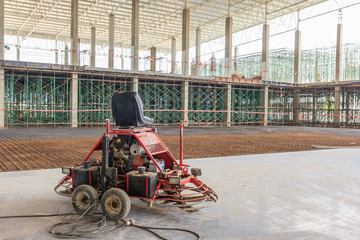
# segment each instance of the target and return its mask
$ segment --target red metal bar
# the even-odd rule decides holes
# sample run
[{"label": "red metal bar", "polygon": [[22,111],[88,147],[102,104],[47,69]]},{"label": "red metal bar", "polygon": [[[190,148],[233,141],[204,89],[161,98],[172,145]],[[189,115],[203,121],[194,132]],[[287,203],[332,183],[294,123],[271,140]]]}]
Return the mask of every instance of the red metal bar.
[{"label": "red metal bar", "polygon": [[183,166],[183,124],[180,124],[180,166]]}]

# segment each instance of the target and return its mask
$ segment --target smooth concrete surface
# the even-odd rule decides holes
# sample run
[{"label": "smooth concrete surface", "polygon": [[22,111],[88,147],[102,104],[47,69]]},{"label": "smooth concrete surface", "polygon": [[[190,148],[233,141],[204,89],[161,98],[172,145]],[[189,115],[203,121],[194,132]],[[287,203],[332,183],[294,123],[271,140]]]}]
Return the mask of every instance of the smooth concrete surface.
[{"label": "smooth concrete surface", "polygon": [[[203,239],[351,239],[360,239],[360,157],[360,149],[337,149],[287,153],[283,153],[189,160],[185,161],[193,167],[201,167],[204,175],[199,178],[218,192],[220,201],[212,207],[190,214],[185,212],[161,212],[153,210],[146,210],[133,207],[128,218],[135,218],[140,225],[186,228],[198,232]],[[56,213],[60,206],[60,212],[68,212],[71,208],[70,199],[54,194],[53,187],[62,175],[60,169],[0,173],[0,215],[37,214]],[[49,226],[59,221],[59,216],[49,218],[25,219],[0,219],[0,239],[52,239],[46,230]],[[139,229],[125,228],[105,235],[102,239],[154,239],[151,235]],[[161,232],[167,239],[194,239],[189,234],[175,232]]]}]

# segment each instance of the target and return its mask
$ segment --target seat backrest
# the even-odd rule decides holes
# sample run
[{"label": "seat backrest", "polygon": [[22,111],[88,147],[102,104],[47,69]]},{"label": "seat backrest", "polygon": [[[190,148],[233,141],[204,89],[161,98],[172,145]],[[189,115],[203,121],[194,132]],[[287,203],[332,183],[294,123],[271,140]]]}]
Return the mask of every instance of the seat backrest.
[{"label": "seat backrest", "polygon": [[148,125],[152,125],[154,120],[143,115],[143,103],[139,96],[137,92],[115,92],[112,97],[112,114],[114,119],[117,126],[121,126],[125,127],[130,126],[138,127]]}]

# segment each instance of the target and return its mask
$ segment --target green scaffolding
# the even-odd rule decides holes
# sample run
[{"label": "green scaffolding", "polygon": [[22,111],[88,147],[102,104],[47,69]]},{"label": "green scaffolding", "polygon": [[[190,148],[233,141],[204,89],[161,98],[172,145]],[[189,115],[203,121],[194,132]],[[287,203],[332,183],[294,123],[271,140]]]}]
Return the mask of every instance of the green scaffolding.
[{"label": "green scaffolding", "polygon": [[261,121],[261,112],[263,111],[262,104],[262,93],[263,91],[259,88],[254,88],[243,86],[234,86],[232,89],[232,95],[231,93],[232,99],[231,103],[232,116],[232,120],[235,124],[260,123]]},{"label": "green scaffolding", "polygon": [[225,99],[227,88],[223,86],[217,86],[214,84],[193,83],[189,85],[189,119],[190,123],[198,123],[221,124],[226,121],[225,117],[227,113],[221,112],[226,110],[226,101]]},{"label": "green scaffolding", "polygon": [[68,76],[63,74],[47,74],[40,72],[28,72],[20,74],[12,72],[7,72],[5,75],[5,93],[4,97],[5,103],[5,112],[5,126],[14,126],[19,125],[23,126],[36,125],[57,125],[68,124],[70,117],[69,111],[70,109],[70,82]]},{"label": "green scaffolding", "polygon": [[139,95],[143,102],[146,116],[153,118],[156,124],[166,125],[167,124],[175,124],[180,122],[182,118],[182,112],[181,95],[183,87],[180,83],[173,81],[161,81],[143,80],[139,82]]}]

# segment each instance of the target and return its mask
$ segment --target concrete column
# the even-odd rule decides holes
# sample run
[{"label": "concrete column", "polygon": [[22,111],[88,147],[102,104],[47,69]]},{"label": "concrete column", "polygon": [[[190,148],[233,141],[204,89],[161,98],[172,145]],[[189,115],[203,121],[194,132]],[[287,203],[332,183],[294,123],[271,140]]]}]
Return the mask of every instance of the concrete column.
[{"label": "concrete column", "polygon": [[237,74],[238,72],[238,68],[237,70],[238,65],[237,67],[238,52],[238,47],[237,45],[234,49],[234,61],[233,59],[234,63],[234,67],[236,68],[234,70]]},{"label": "concrete column", "polygon": [[16,61],[20,61],[20,45],[17,44],[16,47]]},{"label": "concrete column", "polygon": [[232,24],[233,22],[232,17],[226,17],[225,32],[225,77],[231,77],[232,61]]},{"label": "concrete column", "polygon": [[74,65],[78,65],[79,58],[78,37],[78,1],[80,0],[71,0],[71,30],[70,34],[71,54],[71,64]]},{"label": "concrete column", "polygon": [[340,82],[342,77],[342,56],[343,30],[343,26],[341,23],[337,25],[337,36],[336,55],[336,69],[335,82]]},{"label": "concrete column", "polygon": [[264,24],[263,26],[263,30],[262,49],[262,70],[261,77],[262,75],[262,80],[270,80],[269,77],[269,24]]},{"label": "concrete column", "polygon": [[71,116],[71,126],[74,128],[78,127],[77,110],[78,112],[78,74],[76,73],[74,73],[70,76],[72,76],[71,81],[71,111],[72,109]]},{"label": "concrete column", "polygon": [[132,20],[131,39],[131,53],[132,57],[131,62],[132,60],[132,66],[131,70],[135,72],[136,74],[138,71],[139,51],[139,0],[132,0]]},{"label": "concrete column", "polygon": [[[342,52],[343,32],[343,26],[340,22],[337,26],[337,35],[336,56],[336,69],[335,82],[338,83],[342,80]],[[340,98],[341,91],[341,87],[335,87],[335,91],[334,116],[334,124],[339,126],[340,122],[340,102],[341,96]]]},{"label": "concrete column", "polygon": [[176,39],[173,37],[172,36],[171,43],[171,73],[174,74],[176,73]]},{"label": "concrete column", "polygon": [[226,102],[227,107],[226,120],[226,124],[227,126],[231,126],[232,121],[231,119],[232,113],[231,115],[232,105],[232,100],[231,102],[232,96],[232,85],[230,84],[227,85]]},{"label": "concrete column", "polygon": [[138,78],[139,77],[135,76],[133,78],[132,87],[131,85],[131,90],[134,92],[138,92]]},{"label": "concrete column", "polygon": [[[5,107],[4,101],[5,99],[4,94],[5,90],[5,86],[4,82],[5,80],[4,73],[5,73],[3,68],[0,67],[0,128],[4,128],[5,126],[5,111],[3,110]],[[2,1],[4,0],[0,0],[0,2]]]},{"label": "concrete column", "polygon": [[108,62],[108,68],[110,69],[114,69],[114,30],[115,32],[114,25],[114,16],[115,15],[111,14],[109,16],[109,45]]},{"label": "concrete column", "polygon": [[189,122],[188,113],[189,107],[188,109],[189,97],[189,83],[190,82],[187,81],[183,82],[182,100],[182,109],[184,110],[183,115],[183,120],[184,126],[188,126]]},{"label": "concrete column", "polygon": [[301,38],[301,32],[300,30],[296,30],[295,33],[295,39],[294,58],[294,82],[295,84],[299,84],[301,81],[300,77],[301,77]]},{"label": "concrete column", "polygon": [[262,97],[262,108],[263,112],[262,117],[262,124],[263,126],[267,126],[268,124],[268,93],[269,87],[267,86],[263,88]]},{"label": "concrete column", "polygon": [[184,76],[188,76],[189,74],[189,35],[190,27],[189,29],[190,21],[190,9],[189,9],[185,7],[183,10],[183,14],[182,31],[182,75]]},{"label": "concrete column", "polygon": [[95,67],[95,56],[96,52],[95,54],[96,48],[96,29],[93,25],[91,28],[91,32],[90,47],[91,51],[90,49],[90,67]]},{"label": "concrete column", "polygon": [[58,64],[59,62],[59,56],[58,49],[53,50],[55,51],[55,64]]},{"label": "concrete column", "polygon": [[58,64],[59,60],[58,62],[59,59],[57,58],[59,58],[58,49],[58,42],[59,41],[55,40],[55,50],[54,48],[55,56],[55,64]]},{"label": "concrete column", "polygon": [[5,15],[4,8],[4,4],[5,0],[0,0],[0,60],[4,60],[4,46],[5,48],[4,39],[5,32],[4,19],[4,13]]},{"label": "concrete column", "polygon": [[150,69],[152,72],[156,72],[156,49],[155,47],[151,47],[150,54],[151,56]]},{"label": "concrete column", "polygon": [[18,35],[17,37],[16,52],[16,61],[20,61],[20,40]]},{"label": "concrete column", "polygon": [[298,89],[294,89],[293,96],[293,125],[299,125],[300,123],[300,90]]},{"label": "concrete column", "polygon": [[317,94],[315,90],[313,93],[312,111],[312,121],[314,124],[317,120],[316,112],[316,108]]},{"label": "concrete column", "polygon": [[[295,32],[295,37],[294,58],[294,82],[295,84],[299,84],[301,82],[300,78],[301,66],[301,32],[298,28]],[[300,123],[300,91],[299,89],[295,89],[293,93],[293,124],[295,125],[299,125]]]},{"label": "concrete column", "polygon": [[65,44],[64,57],[64,64],[67,65],[68,65],[69,55],[68,57],[69,51],[69,49],[67,44]]},{"label": "concrete column", "polygon": [[124,51],[123,50],[125,49],[121,48],[121,69],[124,69]]},{"label": "concrete column", "polygon": [[201,48],[201,30],[202,29],[198,28],[196,30],[196,39],[195,48],[196,46],[195,52],[196,50],[195,59],[195,76],[200,76],[200,65]]},{"label": "concrete column", "polygon": [[340,108],[341,92],[341,88],[342,87],[338,86],[336,87],[335,88],[335,99],[334,106],[334,123],[337,127],[340,123]]}]

